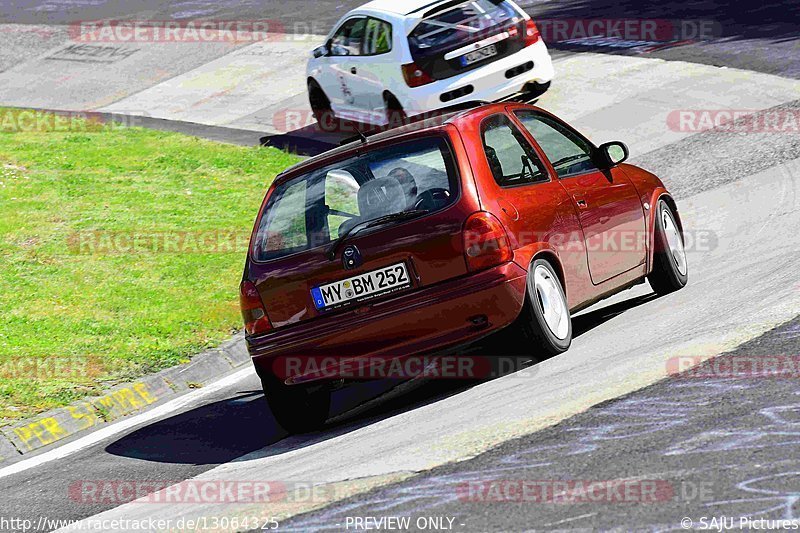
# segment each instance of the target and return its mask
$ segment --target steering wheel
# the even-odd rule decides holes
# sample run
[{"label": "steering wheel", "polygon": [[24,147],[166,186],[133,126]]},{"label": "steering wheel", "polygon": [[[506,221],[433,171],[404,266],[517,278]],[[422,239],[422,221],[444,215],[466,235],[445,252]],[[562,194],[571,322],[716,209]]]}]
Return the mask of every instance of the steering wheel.
[{"label": "steering wheel", "polygon": [[432,211],[448,203],[450,199],[451,194],[448,190],[440,188],[434,188],[425,191],[418,196],[414,204],[414,209]]}]

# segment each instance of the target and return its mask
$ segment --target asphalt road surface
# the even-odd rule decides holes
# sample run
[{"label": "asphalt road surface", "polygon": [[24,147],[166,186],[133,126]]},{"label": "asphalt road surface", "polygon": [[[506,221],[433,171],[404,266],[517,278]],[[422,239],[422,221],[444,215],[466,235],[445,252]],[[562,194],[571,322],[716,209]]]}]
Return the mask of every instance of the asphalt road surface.
[{"label": "asphalt road surface", "polygon": [[[437,468],[415,478],[342,501],[322,511],[295,518],[282,524],[282,531],[341,530],[355,523],[355,517],[393,517],[410,519],[410,530],[421,530],[427,519],[441,517],[452,521],[452,531],[616,530],[621,531],[681,531],[683,519],[699,528],[725,517],[726,523],[749,524],[746,520],[800,520],[800,457],[796,452],[800,439],[800,389],[796,369],[790,377],[756,377],[746,372],[744,366],[732,372],[736,361],[767,362],[783,356],[800,362],[800,319],[796,319],[694,370],[592,408],[553,427],[507,443],[475,458]],[[541,484],[542,492],[513,492],[524,481]],[[579,482],[596,483],[596,492],[581,492]],[[623,485],[629,492],[608,490]]]}]

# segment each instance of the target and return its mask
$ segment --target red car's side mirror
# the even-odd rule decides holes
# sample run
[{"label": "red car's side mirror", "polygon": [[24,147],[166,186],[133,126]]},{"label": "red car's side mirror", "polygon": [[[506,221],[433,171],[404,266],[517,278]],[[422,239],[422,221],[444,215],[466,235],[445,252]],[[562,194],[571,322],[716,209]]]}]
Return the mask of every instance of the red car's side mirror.
[{"label": "red car's side mirror", "polygon": [[611,168],[627,160],[630,154],[628,147],[623,142],[617,141],[614,141],[605,143],[598,147],[598,152],[602,163],[605,168]]}]

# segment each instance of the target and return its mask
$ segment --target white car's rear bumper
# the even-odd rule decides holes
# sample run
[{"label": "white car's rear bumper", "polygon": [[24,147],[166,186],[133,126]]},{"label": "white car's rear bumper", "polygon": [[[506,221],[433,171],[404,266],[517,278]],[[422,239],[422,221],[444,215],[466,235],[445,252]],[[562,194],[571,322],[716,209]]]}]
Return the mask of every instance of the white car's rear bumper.
[{"label": "white car's rear bumper", "polygon": [[[428,112],[469,101],[494,101],[502,99],[521,91],[526,84],[533,82],[542,84],[550,82],[555,75],[551,59],[545,43],[540,41],[512,55],[460,75],[416,88],[403,87],[397,89],[395,93],[407,114],[410,116]],[[472,92],[463,96],[445,101],[441,100],[443,95],[472,85]],[[525,65],[529,61],[533,61],[533,68],[511,78],[505,77],[508,70]]]}]

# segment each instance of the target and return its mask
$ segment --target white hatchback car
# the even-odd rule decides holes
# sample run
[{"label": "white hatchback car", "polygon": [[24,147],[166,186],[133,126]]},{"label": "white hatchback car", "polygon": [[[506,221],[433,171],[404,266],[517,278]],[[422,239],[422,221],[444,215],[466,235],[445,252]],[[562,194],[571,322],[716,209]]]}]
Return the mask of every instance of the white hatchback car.
[{"label": "white hatchback car", "polygon": [[511,0],[375,0],[346,14],[328,35],[325,44],[315,49],[308,64],[307,77],[310,104],[317,120],[323,123],[334,117],[382,126],[398,118],[422,114],[468,101],[498,101],[521,92],[536,96],[547,91],[554,73],[550,55],[533,20]]}]

